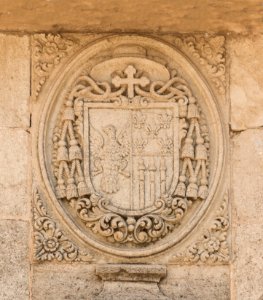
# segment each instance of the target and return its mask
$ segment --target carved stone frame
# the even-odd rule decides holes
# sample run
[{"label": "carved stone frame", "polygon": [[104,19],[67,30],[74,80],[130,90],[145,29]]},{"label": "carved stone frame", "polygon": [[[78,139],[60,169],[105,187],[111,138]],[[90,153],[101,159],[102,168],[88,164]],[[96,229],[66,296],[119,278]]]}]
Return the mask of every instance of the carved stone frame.
[{"label": "carved stone frame", "polygon": [[[202,76],[185,56],[178,50],[164,43],[161,43],[155,39],[151,38],[133,35],[126,36],[113,36],[109,38],[100,40],[93,44],[85,46],[69,59],[67,63],[55,72],[51,74],[50,78],[42,92],[39,96],[40,101],[43,105],[39,111],[41,111],[41,117],[39,122],[38,147],[38,157],[39,167],[41,171],[39,175],[43,178],[46,191],[54,206],[57,212],[76,234],[83,240],[96,248],[115,255],[130,257],[137,257],[148,256],[162,251],[174,245],[183,239],[196,225],[200,220],[214,199],[218,197],[221,193],[222,177],[225,160],[225,149],[224,126],[220,114],[220,109],[212,92]],[[208,118],[208,123],[211,136],[212,152],[211,183],[209,187],[209,195],[188,225],[173,239],[150,246],[144,249],[128,251],[111,247],[95,241],[87,237],[65,212],[62,204],[58,202],[49,179],[53,176],[50,172],[50,168],[46,163],[51,160],[47,156],[45,149],[47,145],[47,138],[50,135],[48,127],[50,123],[54,123],[53,112],[54,108],[58,114],[58,107],[61,107],[63,98],[58,99],[59,93],[63,87],[61,82],[70,80],[70,70],[76,68],[82,64],[91,56],[103,49],[125,43],[130,44],[137,43],[157,50],[161,49],[169,59],[174,59],[183,69],[184,75],[197,87],[202,99],[201,107],[205,110],[205,114]]]}]

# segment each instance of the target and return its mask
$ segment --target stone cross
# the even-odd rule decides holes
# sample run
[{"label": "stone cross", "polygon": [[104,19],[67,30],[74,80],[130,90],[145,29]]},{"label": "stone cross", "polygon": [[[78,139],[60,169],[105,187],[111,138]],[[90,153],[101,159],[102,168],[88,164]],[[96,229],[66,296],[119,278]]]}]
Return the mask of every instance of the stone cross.
[{"label": "stone cross", "polygon": [[138,78],[134,78],[134,76],[136,73],[137,72],[135,68],[131,65],[129,65],[124,71],[124,72],[127,76],[126,78],[122,78],[119,76],[115,76],[112,80],[112,82],[115,87],[119,87],[122,85],[127,85],[128,87],[128,98],[133,98],[134,96],[134,89],[135,85],[138,85],[144,87],[150,82],[148,78],[144,77]]}]

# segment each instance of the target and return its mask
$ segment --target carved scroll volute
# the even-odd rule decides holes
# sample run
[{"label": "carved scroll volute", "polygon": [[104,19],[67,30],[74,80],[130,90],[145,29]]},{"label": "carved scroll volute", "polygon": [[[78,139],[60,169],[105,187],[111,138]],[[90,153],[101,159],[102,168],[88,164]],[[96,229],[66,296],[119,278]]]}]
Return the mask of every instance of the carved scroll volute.
[{"label": "carved scroll volute", "polygon": [[[65,209],[78,224],[82,238],[87,235],[87,241],[96,247],[104,243],[103,250],[117,252],[121,255],[147,255],[158,252],[176,242],[177,236],[186,235],[190,229],[187,225],[188,220],[198,220],[202,214],[196,211],[205,211],[213,199],[221,170],[222,164],[222,132],[213,97],[202,80],[184,57],[173,49],[154,40],[142,37],[122,36],[103,40],[94,46],[97,50],[97,59],[89,58],[89,48],[75,58],[67,68],[72,73],[60,77],[57,85],[51,88],[50,96],[43,110],[42,123],[47,131],[50,126],[45,120],[45,114],[60,110],[56,118],[56,125],[52,127],[53,136],[52,145],[43,150],[52,154],[52,160],[45,164],[53,175],[52,184],[55,188],[50,195],[61,214]],[[160,48],[160,56],[168,61],[165,66],[146,54]],[[100,48],[117,55],[112,57],[100,57]],[[215,151],[210,162],[210,137],[212,133]],[[207,111],[212,115],[205,115],[202,108],[207,105],[212,105]],[[55,91],[59,96],[55,102],[52,96]],[[209,121],[216,120],[209,129]],[[65,80],[62,90],[60,80]],[[211,171],[210,168],[215,166],[219,169]],[[40,144],[40,156],[44,154]],[[69,226],[75,227],[69,218]],[[129,252],[124,249],[139,249]],[[40,137],[44,128],[40,126]],[[174,235],[175,239],[170,239],[168,235]],[[128,46],[122,46],[125,41]],[[51,145],[48,140],[45,145]],[[46,185],[50,184],[47,179]]]}]

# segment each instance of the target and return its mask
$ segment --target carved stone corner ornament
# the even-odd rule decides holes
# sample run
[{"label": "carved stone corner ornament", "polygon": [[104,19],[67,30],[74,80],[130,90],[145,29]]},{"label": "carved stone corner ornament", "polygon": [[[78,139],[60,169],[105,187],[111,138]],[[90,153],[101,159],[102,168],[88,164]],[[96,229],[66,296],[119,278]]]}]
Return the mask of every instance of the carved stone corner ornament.
[{"label": "carved stone corner ornament", "polygon": [[74,41],[70,39],[63,37],[59,34],[54,35],[50,33],[48,34],[36,34],[32,36],[32,75],[32,95],[33,99],[37,98],[43,86],[50,75],[52,70],[71,52],[75,45]]},{"label": "carved stone corner ornament", "polygon": [[182,240],[197,224],[213,200],[215,192],[219,189],[224,159],[224,138],[220,115],[215,97],[211,93],[207,84],[187,59],[178,51],[172,47],[151,38],[132,35],[125,35],[108,37],[86,47],[73,59],[57,72],[56,79],[48,82],[40,96],[42,105],[39,126],[38,144],[40,168],[47,190],[54,206],[80,238],[94,247],[115,255],[130,257],[138,257],[147,256],[165,250]]},{"label": "carved stone corner ornament", "polygon": [[61,261],[66,261],[70,262],[74,261],[78,261],[93,262],[93,257],[89,254],[80,250],[77,246],[66,237],[64,233],[57,225],[48,215],[45,207],[43,203],[37,190],[34,190],[34,206],[33,215],[34,237],[34,259],[37,261],[50,261],[54,260]]},{"label": "carved stone corner ornament", "polygon": [[94,299],[99,300],[108,299],[115,300],[119,299],[130,300],[140,298],[144,299],[161,300],[167,300],[170,299],[163,295],[158,286],[158,284],[162,278],[166,277],[166,267],[158,265],[145,265],[147,264],[139,265],[136,264],[130,265],[121,264],[117,265],[112,265],[108,264],[106,265],[97,265],[96,269],[96,273],[104,282],[103,289],[99,295]]},{"label": "carved stone corner ornament", "polygon": [[223,200],[221,205],[209,229],[204,232],[198,241],[189,246],[185,251],[177,254],[171,259],[170,263],[180,264],[184,263],[191,264],[201,263],[210,264],[225,264],[229,263],[230,259],[230,253],[228,239],[228,232],[230,224],[229,219],[228,193],[226,193]]},{"label": "carved stone corner ornament", "polygon": [[204,72],[206,72],[211,79],[213,85],[220,94],[225,94],[226,86],[226,79],[225,75],[226,71],[226,56],[225,41],[225,37],[221,35],[219,36],[198,35],[194,36],[190,36],[180,37],[173,38],[172,42],[192,59],[197,63]]}]

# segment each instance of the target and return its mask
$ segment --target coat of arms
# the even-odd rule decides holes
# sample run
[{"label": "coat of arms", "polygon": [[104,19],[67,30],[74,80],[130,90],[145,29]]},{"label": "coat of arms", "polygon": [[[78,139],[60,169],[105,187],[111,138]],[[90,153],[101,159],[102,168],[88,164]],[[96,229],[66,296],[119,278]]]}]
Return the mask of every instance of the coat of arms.
[{"label": "coat of arms", "polygon": [[105,238],[110,242],[143,244],[155,241],[166,236],[168,232],[179,226],[182,219],[193,201],[206,199],[208,192],[208,161],[209,139],[205,121],[202,117],[197,102],[185,80],[172,71],[164,76],[167,80],[153,80],[149,71],[140,69],[140,61],[134,58],[132,64],[122,59],[122,69],[110,74],[108,81],[98,81],[91,74],[83,74],[75,82],[68,95],[59,125],[55,130],[54,137],[55,160],[54,171],[57,182],[56,191],[58,198],[70,201],[81,221],[96,234]]}]

